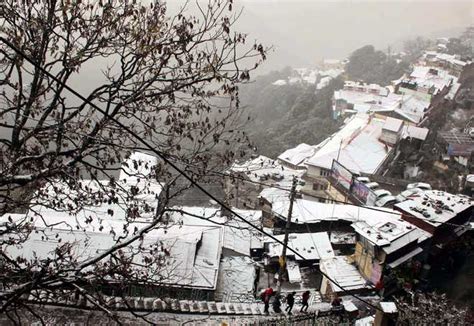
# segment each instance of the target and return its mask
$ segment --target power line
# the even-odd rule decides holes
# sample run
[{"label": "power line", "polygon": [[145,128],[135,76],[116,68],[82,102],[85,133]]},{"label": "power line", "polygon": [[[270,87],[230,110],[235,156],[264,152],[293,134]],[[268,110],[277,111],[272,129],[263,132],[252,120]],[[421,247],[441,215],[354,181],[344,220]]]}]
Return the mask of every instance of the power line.
[{"label": "power line", "polygon": [[[213,170],[204,170],[207,172],[213,173],[220,176],[232,179],[237,179],[245,182],[263,186],[267,188],[272,188],[281,190],[290,193],[291,191],[290,189],[285,187],[273,184],[269,184],[248,179],[236,175]],[[344,201],[334,199],[330,199],[334,204],[336,203],[346,205],[350,205],[358,207],[387,214],[397,215],[398,216],[402,215],[402,213],[391,209],[382,209],[371,206],[368,206],[356,203],[348,203]],[[459,225],[453,223],[437,221],[430,221],[430,223],[434,223],[442,225],[447,225],[455,227],[461,227],[465,228],[469,226]],[[320,196],[312,195],[308,196],[318,199],[327,200],[328,198]],[[297,194],[303,195],[304,193],[300,191],[296,191]],[[194,165],[183,162],[181,162],[190,166]],[[256,169],[252,172],[258,171],[259,169]],[[237,171],[240,172],[247,172],[245,171]],[[262,169],[259,170],[264,170],[264,167]],[[284,197],[282,196],[276,196],[279,197]]]},{"label": "power line", "polygon": [[[27,61],[64,88],[108,118],[126,131],[139,142],[159,157],[191,183],[212,199],[230,212],[235,216],[245,223],[254,228],[271,239],[283,245],[283,242],[279,240],[275,237],[252,223],[248,221],[218,199],[204,188],[197,183],[193,178],[189,176],[168,158],[167,155],[157,150],[141,137],[117,119],[113,117],[86,98],[65,83],[60,80],[38,64],[22,51],[2,36],[0,36],[0,40],[21,56]],[[348,295],[353,297],[373,308],[382,311],[381,309],[364,299],[360,298],[344,288],[325,273],[320,270],[319,273],[327,278],[328,280],[339,288]],[[305,257],[292,248],[288,247],[289,250],[302,259],[306,261]]]}]

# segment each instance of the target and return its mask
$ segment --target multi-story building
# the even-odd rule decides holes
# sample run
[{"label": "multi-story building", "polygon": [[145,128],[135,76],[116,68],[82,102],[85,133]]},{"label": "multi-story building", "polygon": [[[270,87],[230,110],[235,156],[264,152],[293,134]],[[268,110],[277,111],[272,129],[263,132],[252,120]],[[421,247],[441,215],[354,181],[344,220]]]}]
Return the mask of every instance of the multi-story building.
[{"label": "multi-story building", "polygon": [[443,191],[431,190],[424,192],[417,196],[412,196],[407,200],[395,205],[394,208],[402,213],[402,218],[408,222],[429,233],[433,236],[433,243],[441,246],[457,238],[464,233],[470,230],[470,223],[473,217],[473,202],[471,198],[463,195],[455,195]]},{"label": "multi-story building", "polygon": [[357,236],[357,240],[354,257],[355,262],[362,275],[374,285],[378,285],[382,281],[382,276],[388,274],[388,270],[396,268],[416,256],[421,255],[431,235],[427,232],[401,219],[401,214],[391,211],[390,217],[382,213],[374,218],[365,218],[352,224]]},{"label": "multi-story building", "polygon": [[305,184],[301,191],[308,196],[316,196],[322,201],[339,200],[348,201],[349,199],[346,193],[350,188],[353,176],[363,174],[371,175],[380,173],[384,169],[384,165],[393,154],[393,147],[380,140],[385,120],[376,118],[368,114],[356,114],[340,130],[318,145],[315,154],[306,161],[307,170],[304,176]]}]

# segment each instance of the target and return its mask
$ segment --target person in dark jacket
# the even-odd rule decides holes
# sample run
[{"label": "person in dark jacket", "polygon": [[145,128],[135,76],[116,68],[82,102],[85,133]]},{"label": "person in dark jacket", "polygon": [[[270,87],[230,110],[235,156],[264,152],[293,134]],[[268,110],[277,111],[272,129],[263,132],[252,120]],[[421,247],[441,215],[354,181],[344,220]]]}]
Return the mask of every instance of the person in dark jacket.
[{"label": "person in dark jacket", "polygon": [[277,294],[274,299],[272,305],[272,307],[275,313],[281,313],[281,305],[280,296],[281,295]]},{"label": "person in dark jacket", "polygon": [[294,303],[295,298],[294,297],[296,293],[295,292],[291,292],[286,296],[286,300],[287,306],[285,309],[286,313],[287,311],[290,316],[292,313],[292,311]]},{"label": "person in dark jacket", "polygon": [[308,302],[309,302],[310,295],[310,291],[305,291],[302,296],[302,306],[300,312],[307,312],[307,310],[309,306]]}]

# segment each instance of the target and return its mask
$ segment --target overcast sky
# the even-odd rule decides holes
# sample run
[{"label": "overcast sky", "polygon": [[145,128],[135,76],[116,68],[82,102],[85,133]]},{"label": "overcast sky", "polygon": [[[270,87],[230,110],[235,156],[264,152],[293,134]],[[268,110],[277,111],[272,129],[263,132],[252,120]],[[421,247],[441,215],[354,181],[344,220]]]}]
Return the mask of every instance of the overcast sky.
[{"label": "overcast sky", "polygon": [[[311,65],[323,58],[342,58],[363,45],[370,44],[385,50],[389,45],[396,48],[401,46],[403,40],[420,36],[435,37],[456,35],[466,27],[474,22],[474,1],[450,0],[421,1],[399,0],[281,0],[235,0],[234,2],[244,7],[244,11],[239,23],[239,29],[249,33],[252,39],[257,39],[265,44],[271,44],[276,48],[261,72],[284,67],[286,65],[298,66]],[[183,0],[167,0],[171,8],[178,6]]]}]

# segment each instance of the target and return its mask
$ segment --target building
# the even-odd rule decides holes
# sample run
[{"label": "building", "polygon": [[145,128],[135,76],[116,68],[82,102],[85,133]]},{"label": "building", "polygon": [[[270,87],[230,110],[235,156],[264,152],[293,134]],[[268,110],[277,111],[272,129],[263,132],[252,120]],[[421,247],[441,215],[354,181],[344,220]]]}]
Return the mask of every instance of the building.
[{"label": "building", "polygon": [[316,89],[319,90],[328,85],[332,79],[336,78],[344,72],[343,68],[336,66],[332,67],[324,68],[327,70],[322,70],[306,68],[296,68],[291,71],[291,75],[284,79],[280,79],[273,82],[272,85],[277,86],[282,86],[298,84],[307,85],[316,85]]},{"label": "building", "polygon": [[[256,230],[249,228],[249,225],[235,216],[228,216],[227,212],[217,207],[195,207],[190,206],[186,207],[171,207],[168,217],[167,223],[189,226],[218,226],[222,228],[223,232],[223,256],[252,256],[257,258],[262,256],[263,244],[261,234]],[[262,212],[255,210],[245,210],[233,208],[231,209],[244,219],[258,227],[262,227]]]},{"label": "building", "polygon": [[335,92],[333,98],[333,119],[353,114],[362,113],[374,113],[376,117],[383,119],[390,117],[400,119],[409,124],[417,125],[422,121],[424,116],[430,105],[430,100],[423,96],[415,93],[411,94],[395,94],[393,87],[384,87],[374,84],[368,84],[346,81],[343,89]]},{"label": "building", "polygon": [[333,118],[336,119],[349,113],[367,113],[376,105],[387,107],[391,107],[396,105],[396,98],[390,96],[390,91],[388,88],[382,87],[376,84],[369,84],[358,82],[346,81],[342,90],[335,91],[333,98]]},{"label": "building", "polygon": [[225,189],[227,202],[235,207],[243,209],[254,209],[259,208],[260,203],[258,198],[260,193],[267,187],[276,186],[286,189],[291,189],[293,178],[301,178],[305,170],[295,170],[282,165],[277,161],[264,156],[259,156],[242,163],[234,163],[227,172],[228,176],[225,179]]},{"label": "building", "polygon": [[[146,292],[148,296],[177,291],[183,294],[188,294],[192,291],[199,292],[202,298],[211,299],[216,288],[219,266],[222,250],[222,242],[223,230],[217,226],[209,226],[205,227],[191,226],[183,227],[176,225],[168,227],[158,227],[144,234],[140,240],[133,241],[121,250],[121,257],[133,263],[127,270],[127,279],[122,279],[119,275],[109,279],[109,284],[102,289],[106,293],[119,291],[122,281],[134,286],[130,291]],[[23,258],[29,261],[51,259],[62,263],[58,250],[63,246],[70,246],[76,264],[80,265],[95,257],[100,253],[104,253],[118,243],[125,242],[134,237],[137,232],[149,224],[137,223],[125,224],[119,221],[107,221],[102,228],[92,221],[91,227],[79,230],[71,228],[65,221],[73,216],[63,214],[62,222],[52,227],[53,222],[57,221],[58,215],[52,218],[45,214],[43,219],[35,221],[34,231],[29,235],[28,239],[20,244],[3,249],[11,257]],[[140,286],[140,278],[143,273],[147,274],[147,284],[144,288]],[[109,256],[105,256],[103,263],[114,260]],[[134,295],[130,292],[122,294],[129,295]],[[49,226],[41,225],[43,222]],[[144,250],[139,248],[148,248]]]},{"label": "building", "polygon": [[360,273],[356,266],[354,266],[350,257],[342,256],[334,256],[334,257],[322,260],[320,263],[320,267],[321,271],[338,284],[337,285],[330,281],[327,277],[323,275],[320,290],[322,296],[328,298],[335,294],[338,295],[346,295],[347,292],[357,294],[363,294],[374,289],[374,288]]},{"label": "building", "polygon": [[[296,255],[292,250],[286,250],[286,267],[288,274],[289,283],[296,283],[301,282],[302,278],[301,268],[305,267],[309,267],[319,263],[325,259],[333,258],[335,255],[330,242],[327,232],[321,232],[317,233],[290,233],[288,239],[288,246],[300,254]],[[281,260],[283,245],[271,239],[267,239],[264,244],[265,250],[265,267],[273,270],[278,270]],[[284,235],[278,235],[274,237],[283,243]]]},{"label": "building", "polygon": [[278,162],[282,165],[291,169],[298,170],[304,170],[307,168],[304,164],[306,160],[313,155],[316,149],[316,146],[313,146],[303,143],[295,147],[296,148],[289,149],[284,152],[278,156]]},{"label": "building", "polygon": [[431,101],[432,97],[439,94],[444,96],[449,90],[451,86],[457,81],[457,77],[451,75],[445,70],[436,67],[420,65],[416,65],[410,75],[406,75],[394,82],[395,86],[395,92],[400,94],[411,95],[416,94],[416,96],[424,98]]},{"label": "building", "polygon": [[385,122],[382,128],[382,133],[380,139],[383,142],[391,146],[395,146],[399,141],[402,135],[403,123],[401,120],[388,117],[385,121]]},{"label": "building", "polygon": [[425,64],[443,69],[448,71],[452,76],[460,77],[461,74],[466,66],[472,62],[461,60],[461,56],[438,52],[434,51],[426,51],[422,57],[420,61]]},{"label": "building", "polygon": [[[161,184],[155,180],[152,174],[156,158],[142,153],[133,153],[123,164],[120,175],[112,186],[109,181],[84,180],[77,188],[71,189],[61,181],[42,189],[34,196],[32,208],[25,214],[7,214],[1,217],[1,225],[29,223],[34,232],[29,233],[27,238],[15,245],[1,247],[12,258],[24,258],[24,262],[49,259],[57,261],[59,265],[67,263],[78,266],[122,243],[128,244],[120,250],[120,257],[131,263],[124,278],[119,274],[110,276],[101,290],[108,295],[122,295],[165,296],[191,297],[203,300],[213,300],[217,287],[222,255],[249,257],[253,247],[262,249],[262,244],[239,226],[217,224],[209,222],[213,218],[224,220],[217,208],[203,217],[198,210],[190,210],[187,214],[196,213],[194,217],[201,223],[185,223],[170,219],[184,209],[166,208],[167,212],[158,222],[156,218],[160,205]],[[261,212],[239,212],[251,220],[261,220]],[[100,263],[114,263],[114,258],[106,254]],[[68,262],[68,254],[60,255],[65,247],[72,256]],[[84,204],[77,206],[79,198]],[[124,281],[128,286],[123,290]],[[142,282],[146,274],[146,283]]]},{"label": "building", "polygon": [[474,140],[473,136],[467,133],[452,130],[450,131],[438,132],[437,141],[445,150],[446,155],[447,155],[460,164],[467,166],[471,161],[471,157],[474,150]]},{"label": "building", "polygon": [[341,129],[319,145],[314,155],[306,161],[307,170],[303,178],[306,182],[301,191],[306,195],[318,197],[321,201],[330,200],[348,201],[348,198],[344,191],[337,189],[342,187],[347,192],[350,188],[353,175],[359,175],[364,174],[368,175],[377,174],[383,171],[384,165],[394,153],[392,146],[385,144],[380,140],[385,120],[376,118],[367,114],[357,114],[352,117]]},{"label": "building", "polygon": [[408,222],[427,232],[433,236],[433,243],[443,245],[457,238],[461,235],[469,230],[469,224],[473,215],[473,203],[470,197],[459,195],[455,195],[442,191],[433,190],[429,191],[425,191],[418,196],[412,196],[407,200],[395,205],[394,208],[402,213],[402,218]]},{"label": "building", "polygon": [[366,279],[375,286],[379,284],[382,280],[382,276],[388,274],[389,269],[394,269],[418,255],[423,254],[423,249],[431,235],[427,232],[401,219],[401,214],[391,211],[391,217],[386,214],[382,214],[374,218],[367,218],[353,223],[352,225],[357,235],[357,240],[354,257],[354,260],[359,270]]}]

